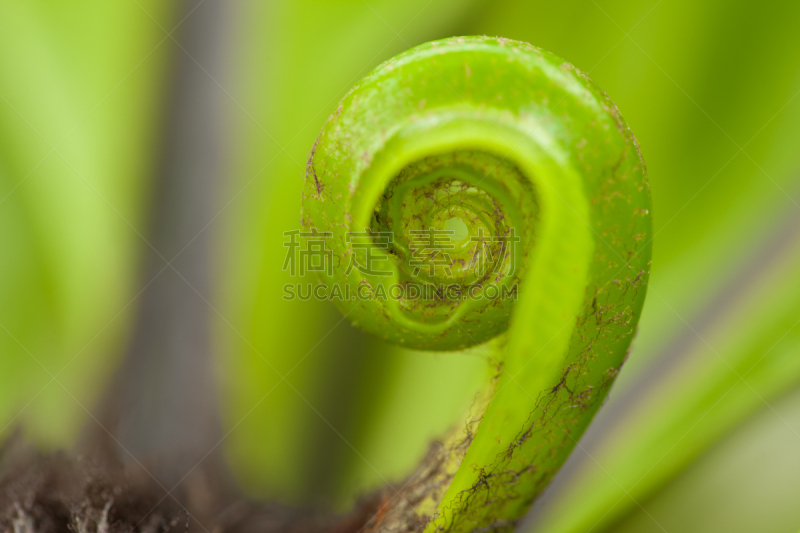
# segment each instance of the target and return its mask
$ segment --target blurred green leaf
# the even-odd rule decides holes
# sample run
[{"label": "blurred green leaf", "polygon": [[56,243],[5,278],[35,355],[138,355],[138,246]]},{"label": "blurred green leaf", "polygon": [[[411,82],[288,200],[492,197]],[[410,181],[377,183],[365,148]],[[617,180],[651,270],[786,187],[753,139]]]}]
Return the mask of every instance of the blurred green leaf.
[{"label": "blurred green leaf", "polygon": [[[124,320],[135,291],[133,284],[142,223],[143,201],[161,88],[158,80],[164,68],[159,29],[137,4],[88,1],[77,3],[37,1],[0,3],[0,217],[0,235],[3,257],[0,267],[0,346],[3,357],[0,392],[0,426],[5,432],[21,413],[30,437],[47,446],[65,445],[75,436],[85,411],[103,385],[127,326]],[[170,11],[164,3],[147,1],[142,3],[156,18],[167,19]]]},{"label": "blurred green leaf", "polygon": [[749,533],[755,531],[795,532],[799,522],[796,503],[800,497],[800,486],[797,482],[800,471],[800,456],[797,451],[800,428],[800,395],[795,391],[786,399],[773,403],[773,409],[764,409],[687,469],[652,499],[635,508],[629,517],[614,531],[643,533],[667,531],[714,533]]}]

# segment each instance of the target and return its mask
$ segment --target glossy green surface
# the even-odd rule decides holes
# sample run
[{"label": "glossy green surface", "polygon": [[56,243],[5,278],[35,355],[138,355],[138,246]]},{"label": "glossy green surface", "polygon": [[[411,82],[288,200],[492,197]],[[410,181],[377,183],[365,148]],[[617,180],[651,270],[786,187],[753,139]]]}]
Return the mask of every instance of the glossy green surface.
[{"label": "glossy green surface", "polygon": [[[491,361],[494,370],[485,387],[489,407],[472,412],[467,434],[453,436],[428,466],[438,482],[423,488],[412,478],[386,520],[409,524],[418,513],[430,521],[429,530],[467,531],[486,526],[508,529],[520,517],[565,459],[606,394],[624,358],[641,311],[649,270],[651,232],[648,187],[636,142],[612,102],[581,73],[562,60],[525,43],[490,38],[455,38],[419,46],[383,64],[353,88],[340,104],[316,141],[307,168],[302,220],[307,230],[331,234],[334,272],[320,277],[328,285],[350,285],[353,294],[365,283],[375,292],[380,284],[402,280],[404,255],[373,244],[387,275],[373,276],[344,266],[355,251],[347,234],[375,224],[394,229],[407,213],[435,218],[419,195],[399,189],[419,175],[446,190],[455,179],[487,194],[498,207],[485,228],[506,220],[522,221],[518,300],[508,307],[507,332],[480,348]],[[453,301],[445,319],[417,312],[404,302],[372,298],[338,301],[343,313],[358,326],[391,342],[424,349],[457,350],[485,341],[503,316],[473,302]],[[382,206],[396,194],[406,199],[388,210]],[[509,163],[502,173],[497,162],[484,165],[487,156]],[[395,213],[390,221],[374,213]]]}]

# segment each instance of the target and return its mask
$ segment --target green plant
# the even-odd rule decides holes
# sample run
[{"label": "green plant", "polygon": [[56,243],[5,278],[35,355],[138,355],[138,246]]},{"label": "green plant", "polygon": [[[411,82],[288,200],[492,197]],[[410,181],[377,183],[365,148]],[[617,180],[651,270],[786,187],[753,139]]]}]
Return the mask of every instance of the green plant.
[{"label": "green plant", "polygon": [[[308,160],[302,220],[307,229],[329,238],[334,268],[321,276],[327,287],[348,287],[351,295],[366,287],[359,298],[332,298],[352,322],[387,341],[418,349],[463,350],[477,345],[491,363],[483,391],[478,395],[468,418],[396,493],[381,520],[381,527],[400,528],[428,520],[428,530],[471,531],[477,528],[510,529],[554,475],[599,407],[627,353],[644,300],[649,271],[651,232],[648,184],[636,141],[612,101],[584,75],[562,59],[522,42],[487,38],[454,38],[419,46],[381,65],[348,93],[323,129]],[[450,270],[444,274],[412,268],[414,234],[430,229],[457,232],[463,239],[451,247]],[[490,258],[491,276],[466,267],[473,249],[459,246],[468,236],[478,242],[505,243]],[[381,286],[406,288],[415,283],[423,287],[456,286],[455,292],[433,301],[410,295],[380,297]],[[492,286],[520,297],[502,300],[462,298],[471,288]]]}]

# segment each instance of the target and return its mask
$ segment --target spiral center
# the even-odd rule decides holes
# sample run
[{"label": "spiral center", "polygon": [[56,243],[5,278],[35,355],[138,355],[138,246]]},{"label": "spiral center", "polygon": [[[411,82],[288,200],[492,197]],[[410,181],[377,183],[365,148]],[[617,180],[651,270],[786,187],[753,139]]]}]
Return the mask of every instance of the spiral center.
[{"label": "spiral center", "polygon": [[453,217],[445,221],[445,229],[452,235],[452,239],[455,244],[462,244],[470,238],[470,233],[466,222],[461,217]]},{"label": "spiral center", "polygon": [[[537,201],[531,183],[512,162],[489,153],[466,150],[424,158],[405,167],[388,185],[374,210],[371,230],[376,247],[380,243],[396,266],[399,284],[429,287],[438,292],[443,287],[457,289],[448,296],[433,300],[406,296],[400,305],[409,313],[427,322],[443,320],[460,305],[493,305],[492,301],[477,304],[459,296],[453,301],[453,295],[472,294],[489,286],[510,286],[521,278],[526,251],[532,248]],[[510,310],[510,303],[504,302],[502,306],[494,306],[497,313],[504,314]],[[428,294],[423,291],[409,291],[403,294]]]}]

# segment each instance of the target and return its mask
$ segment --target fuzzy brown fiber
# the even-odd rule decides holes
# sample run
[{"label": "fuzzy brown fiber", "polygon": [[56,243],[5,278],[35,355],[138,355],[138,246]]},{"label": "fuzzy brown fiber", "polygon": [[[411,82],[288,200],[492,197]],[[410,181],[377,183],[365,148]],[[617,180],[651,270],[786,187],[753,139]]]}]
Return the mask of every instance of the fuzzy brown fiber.
[{"label": "fuzzy brown fiber", "polygon": [[173,491],[168,491],[142,469],[131,469],[86,455],[72,456],[63,452],[42,454],[13,437],[0,451],[0,531],[18,533],[254,533],[359,533],[377,514],[383,497],[380,492],[363,498],[350,514],[340,515],[270,503],[254,502],[203,473],[189,478]]}]

